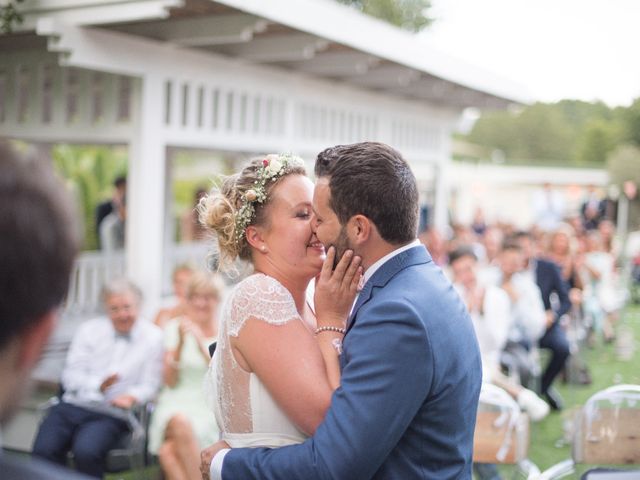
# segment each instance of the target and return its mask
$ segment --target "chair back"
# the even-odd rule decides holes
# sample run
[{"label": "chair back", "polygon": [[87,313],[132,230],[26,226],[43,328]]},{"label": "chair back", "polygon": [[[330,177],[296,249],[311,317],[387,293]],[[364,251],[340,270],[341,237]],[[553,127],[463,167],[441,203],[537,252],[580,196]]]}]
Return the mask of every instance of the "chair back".
[{"label": "chair back", "polygon": [[617,385],[601,391],[593,395],[586,403],[582,410],[576,423],[573,446],[573,457],[576,463],[581,463],[597,465],[611,465],[634,464],[640,463],[640,385]]},{"label": "chair back", "polygon": [[491,384],[483,384],[481,390],[474,439],[473,461],[479,463],[518,464],[527,458],[529,442],[529,419],[521,410],[513,398],[504,390]]}]

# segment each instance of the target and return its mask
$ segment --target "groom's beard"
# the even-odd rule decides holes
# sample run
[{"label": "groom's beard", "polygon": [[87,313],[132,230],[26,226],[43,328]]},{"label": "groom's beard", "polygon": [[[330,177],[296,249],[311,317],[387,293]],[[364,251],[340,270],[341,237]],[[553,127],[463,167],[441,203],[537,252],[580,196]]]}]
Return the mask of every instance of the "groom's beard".
[{"label": "groom's beard", "polygon": [[334,271],[337,265],[344,254],[348,249],[352,249],[347,236],[345,227],[341,227],[340,232],[336,240],[329,245],[335,247],[336,253],[334,258],[333,267]]}]

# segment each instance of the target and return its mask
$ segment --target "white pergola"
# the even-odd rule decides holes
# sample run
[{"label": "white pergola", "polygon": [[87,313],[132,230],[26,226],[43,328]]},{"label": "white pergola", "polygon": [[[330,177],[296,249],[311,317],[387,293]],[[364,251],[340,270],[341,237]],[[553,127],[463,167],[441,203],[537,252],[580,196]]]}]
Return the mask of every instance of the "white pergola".
[{"label": "white pergola", "polygon": [[150,307],[157,306],[167,273],[164,260],[174,247],[168,231],[168,148],[191,148],[237,152],[296,152],[312,163],[316,153],[330,145],[368,140],[384,141],[400,150],[413,166],[423,192],[435,205],[435,225],[446,223],[447,194],[452,132],[464,108],[499,109],[530,100],[520,89],[433,51],[408,34],[330,0],[26,0],[21,6],[25,21],[10,35],[0,36],[0,136],[47,144],[56,142],[122,144],[130,148],[125,271],[143,287]]}]

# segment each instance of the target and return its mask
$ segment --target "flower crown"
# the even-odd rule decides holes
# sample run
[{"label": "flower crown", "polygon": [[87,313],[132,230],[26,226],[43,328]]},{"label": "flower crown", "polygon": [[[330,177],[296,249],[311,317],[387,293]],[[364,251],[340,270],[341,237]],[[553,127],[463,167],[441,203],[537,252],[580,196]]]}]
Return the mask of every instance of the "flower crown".
[{"label": "flower crown", "polygon": [[288,153],[286,154],[272,154],[268,155],[262,160],[262,164],[256,171],[257,178],[254,182],[253,188],[246,191],[241,197],[241,205],[236,214],[235,224],[236,228],[236,241],[239,245],[246,233],[246,229],[250,224],[255,214],[255,203],[264,203],[267,198],[267,185],[269,181],[274,182],[279,178],[288,173],[292,168],[299,167],[304,167],[304,161],[299,157]]}]

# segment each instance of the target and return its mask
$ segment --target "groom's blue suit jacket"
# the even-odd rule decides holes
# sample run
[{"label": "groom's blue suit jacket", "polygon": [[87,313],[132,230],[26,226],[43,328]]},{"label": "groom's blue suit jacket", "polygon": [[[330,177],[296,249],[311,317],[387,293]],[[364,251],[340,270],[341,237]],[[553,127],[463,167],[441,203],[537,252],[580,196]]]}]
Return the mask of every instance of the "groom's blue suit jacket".
[{"label": "groom's blue suit jacket", "polygon": [[314,435],[302,444],[276,449],[233,449],[224,458],[222,474],[224,480],[273,479],[291,480],[332,479],[348,480],[369,479],[470,479],[474,430],[481,379],[480,354],[471,321],[462,302],[424,247],[420,246],[402,252],[385,263],[369,280],[359,295],[351,316],[340,359],[342,370],[341,385],[335,392],[325,419]]}]

